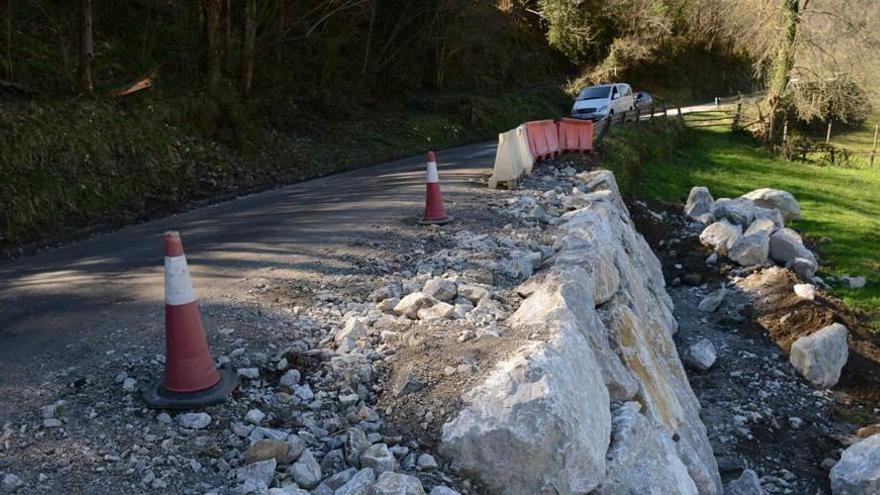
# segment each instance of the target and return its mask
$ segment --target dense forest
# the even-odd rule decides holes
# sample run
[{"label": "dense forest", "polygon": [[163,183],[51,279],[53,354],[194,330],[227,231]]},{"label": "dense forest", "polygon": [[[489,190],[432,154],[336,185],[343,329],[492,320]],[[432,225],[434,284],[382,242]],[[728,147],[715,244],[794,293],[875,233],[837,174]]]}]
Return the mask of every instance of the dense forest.
[{"label": "dense forest", "polygon": [[[880,17],[874,2],[831,0],[201,0],[1,0],[0,13],[0,245],[60,235],[67,229],[99,222],[128,222],[181,206],[189,201],[282,183],[425,149],[484,139],[527,118],[556,116],[566,111],[568,94],[589,83],[623,79],[668,101],[680,102],[769,88],[775,113],[798,103],[804,115],[829,113],[829,102],[853,100],[825,95],[835,88],[856,91],[866,99],[873,80],[865,60],[854,56],[878,48],[871,23]],[[808,97],[795,98],[789,81],[813,81]],[[851,36],[834,37],[840,29],[850,30]]]},{"label": "dense forest", "polygon": [[[56,95],[83,94],[119,94],[146,77],[159,88],[239,92],[244,97],[267,94],[277,97],[287,95],[320,111],[337,111],[359,106],[377,97],[442,90],[487,91],[563,79],[588,66],[591,78],[624,77],[628,71],[647,67],[661,70],[664,81],[677,86],[697,76],[703,83],[689,88],[704,95],[749,85],[748,58],[720,32],[703,25],[701,2],[598,1],[374,0],[201,0],[197,3],[149,0],[61,1],[33,0],[3,0],[4,27],[2,78],[20,89]],[[671,77],[683,70],[662,70],[666,66],[694,68],[701,57],[710,57],[721,72],[714,79],[727,79],[725,87],[698,73]]]}]

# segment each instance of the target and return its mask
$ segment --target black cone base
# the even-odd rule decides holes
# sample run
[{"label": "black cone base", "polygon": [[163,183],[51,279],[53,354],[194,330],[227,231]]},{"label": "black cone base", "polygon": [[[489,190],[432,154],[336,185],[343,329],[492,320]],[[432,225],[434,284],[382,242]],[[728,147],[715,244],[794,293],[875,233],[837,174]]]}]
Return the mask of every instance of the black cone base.
[{"label": "black cone base", "polygon": [[219,370],[221,377],[219,382],[209,389],[193,392],[175,392],[167,390],[163,387],[161,380],[143,391],[143,398],[149,407],[156,409],[196,409],[212,405],[223,403],[234,389],[238,387],[240,379],[235,371],[224,369]]},{"label": "black cone base", "polygon": [[433,220],[424,219],[420,220],[418,224],[425,225],[440,225],[452,222],[455,218],[451,215],[438,219],[431,219]]}]

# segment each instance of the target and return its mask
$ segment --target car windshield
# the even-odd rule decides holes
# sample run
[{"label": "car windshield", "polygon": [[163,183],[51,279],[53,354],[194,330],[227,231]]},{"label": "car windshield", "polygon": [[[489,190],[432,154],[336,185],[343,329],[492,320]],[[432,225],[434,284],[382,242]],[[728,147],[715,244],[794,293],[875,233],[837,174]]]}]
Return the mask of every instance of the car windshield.
[{"label": "car windshield", "polygon": [[611,85],[605,85],[601,86],[588,87],[582,90],[578,96],[577,100],[582,100],[600,98],[608,98],[611,89]]}]

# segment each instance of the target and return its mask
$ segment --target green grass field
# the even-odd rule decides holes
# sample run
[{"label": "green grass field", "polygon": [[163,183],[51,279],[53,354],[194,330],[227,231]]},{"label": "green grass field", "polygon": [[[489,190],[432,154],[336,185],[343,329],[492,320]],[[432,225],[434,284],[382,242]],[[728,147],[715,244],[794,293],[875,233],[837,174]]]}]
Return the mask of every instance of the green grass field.
[{"label": "green grass field", "polygon": [[[857,129],[838,134],[833,133],[831,141],[831,144],[845,148],[858,155],[859,161],[867,165],[873,146],[874,133],[876,125],[880,124],[880,113],[874,113]],[[875,167],[880,167],[880,156],[875,157]]]},{"label": "green grass field", "polygon": [[[785,160],[771,155],[747,137],[733,135],[722,129],[686,129],[683,145],[667,158],[646,158],[632,191],[637,198],[684,201],[693,185],[707,185],[715,198],[734,197],[760,187],[769,187],[787,190],[796,196],[802,206],[802,219],[791,225],[809,238],[817,239],[827,235],[832,241],[818,247],[822,266],[818,275],[860,275],[868,278],[868,286],[854,291],[836,287],[834,292],[852,307],[867,311],[872,315],[872,326],[880,332],[880,165],[872,169],[823,167]],[[853,140],[864,141],[863,137],[853,136]]]}]

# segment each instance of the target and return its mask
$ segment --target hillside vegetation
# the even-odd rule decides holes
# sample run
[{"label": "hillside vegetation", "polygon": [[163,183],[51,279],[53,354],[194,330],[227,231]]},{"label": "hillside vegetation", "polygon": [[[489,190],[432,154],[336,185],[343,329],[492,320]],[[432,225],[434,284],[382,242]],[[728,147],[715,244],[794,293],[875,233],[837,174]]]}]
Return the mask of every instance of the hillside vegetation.
[{"label": "hillside vegetation", "polygon": [[[524,120],[559,116],[567,105],[561,83],[582,66],[601,62],[638,9],[609,9],[605,37],[586,42],[593,56],[574,55],[553,42],[552,5],[546,2],[437,0],[418,2],[406,0],[201,0],[197,2],[122,0],[66,2],[37,0],[0,3],[3,35],[0,56],[0,245],[63,237],[91,225],[115,226],[178,209],[192,201],[272,186],[437,147],[485,140]],[[686,27],[676,27],[675,52],[655,59],[643,68],[644,80],[660,80],[650,75],[668,59],[690,60],[691,67],[709,56],[719,68],[737,57],[729,50],[714,50],[699,36],[688,37]],[[696,89],[668,91],[684,98],[735,88],[724,76],[703,78]],[[686,77],[672,70],[661,79],[668,88]]]},{"label": "hillside vegetation", "polygon": [[[181,208],[190,201],[276,185],[408,153],[486,139],[523,119],[559,116],[567,104],[564,93],[589,83],[624,80],[676,103],[761,88],[779,62],[767,53],[793,54],[792,74],[804,64],[820,76],[841,67],[817,64],[804,48],[820,42],[846,52],[853,48],[823,34],[821,9],[839,0],[816,0],[803,14],[797,33],[811,38],[789,45],[782,0],[750,0],[741,4],[717,0],[205,0],[192,3],[161,0],[5,0],[0,5],[0,242],[9,245],[56,237],[95,224],[120,224]],[[853,27],[858,34],[871,30],[868,24]],[[848,67],[860,67],[851,56]]]}]

